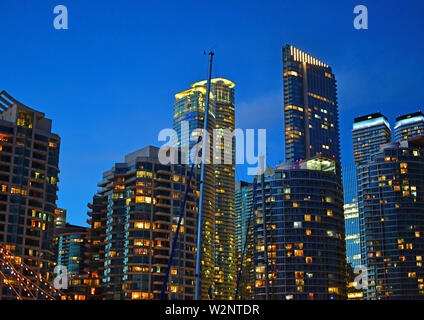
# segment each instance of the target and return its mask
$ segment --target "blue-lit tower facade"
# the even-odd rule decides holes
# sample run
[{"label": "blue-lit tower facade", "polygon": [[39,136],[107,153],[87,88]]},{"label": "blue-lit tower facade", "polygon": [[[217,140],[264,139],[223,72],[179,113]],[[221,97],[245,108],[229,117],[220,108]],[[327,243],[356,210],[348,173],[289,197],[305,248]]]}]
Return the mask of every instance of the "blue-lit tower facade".
[{"label": "blue-lit tower facade", "polygon": [[354,162],[356,165],[369,161],[371,155],[377,152],[382,145],[391,142],[391,134],[390,125],[386,116],[383,115],[379,112],[355,118],[352,131],[352,138],[353,146]]},{"label": "blue-lit tower facade", "polygon": [[[253,204],[253,184],[243,181],[237,181],[235,191],[235,240],[237,260],[237,273],[240,277],[239,284],[238,299],[243,300],[251,300],[254,296],[254,269],[253,260],[254,238],[253,229],[254,231]],[[240,274],[240,267],[242,269]]]},{"label": "blue-lit tower facade", "polygon": [[420,136],[424,135],[424,117],[423,112],[419,111],[411,114],[402,115],[396,118],[395,129],[394,136],[395,134],[395,141],[407,140],[411,138]]},{"label": "blue-lit tower facade", "polygon": [[359,216],[358,206],[357,187],[356,166],[352,164],[350,165],[344,165],[342,170],[343,174],[344,213],[345,225],[346,256],[347,263],[349,263],[353,269],[361,264],[361,252],[360,239]]}]

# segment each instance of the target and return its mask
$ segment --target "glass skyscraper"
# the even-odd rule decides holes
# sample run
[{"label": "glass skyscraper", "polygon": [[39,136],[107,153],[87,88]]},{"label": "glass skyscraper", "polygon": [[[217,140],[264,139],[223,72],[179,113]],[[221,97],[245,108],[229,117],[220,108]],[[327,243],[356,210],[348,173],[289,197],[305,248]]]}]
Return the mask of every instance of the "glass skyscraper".
[{"label": "glass skyscraper", "polygon": [[[254,228],[253,205],[253,184],[243,181],[236,181],[235,202],[235,231],[237,262],[237,274],[240,274],[240,268],[242,268],[239,283],[238,299],[243,300],[251,300],[254,296],[254,267],[253,262],[254,236],[253,232]],[[244,249],[243,266],[241,262]]]},{"label": "glass skyscraper", "polygon": [[285,128],[285,153],[286,163],[278,166],[277,171],[254,177],[255,243],[254,259],[255,265],[255,298],[260,299],[310,299],[344,299],[346,295],[345,270],[346,270],[343,204],[343,191],[341,178],[338,111],[336,81],[331,67],[317,59],[287,44],[283,49],[284,114]]},{"label": "glass skyscraper", "polygon": [[395,129],[395,141],[407,140],[411,138],[424,135],[424,117],[423,112],[419,111],[414,113],[403,115],[396,118]]},{"label": "glass skyscraper", "polygon": [[378,113],[371,114],[355,118],[354,121],[352,133],[354,160],[355,164],[363,163],[369,160],[371,155],[379,150],[381,145],[391,142],[391,135],[390,126],[388,120],[385,116],[378,112]]},{"label": "glass skyscraper", "polygon": [[361,257],[362,265],[366,266],[368,275],[368,285],[364,291],[364,298],[369,299],[424,299],[424,271],[422,263],[424,252],[424,138],[416,138],[400,143],[383,145],[378,152],[372,155],[370,160],[359,165],[358,170],[358,193],[360,220],[361,244]]},{"label": "glass skyscraper", "polygon": [[352,164],[353,165],[344,165],[342,170],[343,174],[344,209],[345,227],[346,252],[347,262],[354,268],[357,266],[361,265],[361,257],[360,234],[359,221],[358,202],[357,189],[356,166]]},{"label": "glass skyscraper", "polygon": [[309,158],[318,154],[325,154],[340,160],[339,131],[339,123],[336,80],[331,67],[317,59],[290,45],[286,45],[283,49],[283,67],[284,101],[285,141],[285,147],[286,161],[293,161]]},{"label": "glass skyscraper", "polygon": [[[203,226],[203,239],[201,289],[201,299],[234,299],[236,280],[235,224],[235,140],[233,136],[228,142],[223,139],[215,146],[212,139],[214,128],[218,139],[223,138],[225,129],[232,133],[235,128],[234,91],[235,84],[229,80],[222,78],[213,78],[211,82],[211,92],[208,122],[208,131],[211,137],[211,144],[209,152],[210,161],[205,168],[205,182]],[[183,148],[192,147],[197,143],[198,130],[203,128],[206,97],[206,80],[192,84],[191,88],[175,95],[176,101],[174,107],[174,129],[177,133],[179,146]],[[225,152],[230,152],[231,163],[224,163]],[[221,165],[213,162],[219,154],[222,160]],[[188,123],[187,130],[183,125]]]},{"label": "glass skyscraper", "polygon": [[[286,163],[277,167],[276,171],[265,175],[265,181],[262,185],[262,176],[256,176],[254,180],[255,244],[255,299],[266,299],[266,272],[269,276],[269,299],[274,300],[309,300],[346,299],[345,250],[343,208],[343,193],[340,177],[335,173],[340,171],[339,162],[332,158],[321,156],[298,162]],[[266,253],[268,257],[268,266],[265,259]],[[264,216],[266,220],[266,225],[264,230]],[[267,245],[265,245],[265,230]]]}]

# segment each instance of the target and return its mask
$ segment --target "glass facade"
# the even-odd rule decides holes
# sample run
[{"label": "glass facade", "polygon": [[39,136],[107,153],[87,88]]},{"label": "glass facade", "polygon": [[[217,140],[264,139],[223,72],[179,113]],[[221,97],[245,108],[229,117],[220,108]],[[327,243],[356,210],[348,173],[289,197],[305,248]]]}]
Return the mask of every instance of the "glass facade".
[{"label": "glass facade", "polygon": [[[242,270],[239,282],[238,299],[241,300],[251,300],[254,296],[254,275],[253,254],[254,244],[253,231],[254,227],[253,210],[253,184],[242,181],[236,181],[235,202],[235,231],[237,262],[237,273],[238,275],[242,266]],[[241,260],[242,260],[243,250],[245,250],[243,261],[243,266]]]},{"label": "glass facade", "polygon": [[[55,262],[53,247],[53,235],[55,224],[55,215],[58,186],[57,188],[59,170],[58,165],[59,159],[60,137],[51,132],[52,121],[46,118],[43,113],[30,108],[16,100],[3,90],[0,94],[0,218],[0,242],[5,248],[9,252],[33,270],[35,274],[39,274],[47,280],[52,281]],[[0,299],[16,299],[16,294],[1,280],[0,285]],[[21,266],[22,270],[18,270],[39,284],[41,279],[29,273]],[[27,296],[24,292],[24,286],[17,289],[19,295]],[[43,298],[38,291],[34,294],[39,299]],[[11,271],[3,270],[8,273]]]},{"label": "glass facade", "polygon": [[391,142],[391,135],[390,126],[386,117],[380,113],[372,114],[355,118],[352,132],[353,146],[354,160],[355,164],[363,163],[369,160],[372,154],[378,152],[381,145]]},{"label": "glass facade", "polygon": [[[270,299],[282,300],[345,299],[346,293],[344,220],[343,213],[343,192],[340,179],[337,174],[340,170],[338,161],[328,157],[317,157],[301,162],[288,163],[278,166],[276,170],[265,175],[265,181],[262,185],[262,176],[256,176],[254,180],[253,201],[255,217],[254,235],[255,241],[254,261],[255,265],[255,299],[266,299],[266,273],[268,271]],[[265,248],[265,229],[267,234],[266,238],[267,248]],[[268,266],[264,259],[267,252]],[[266,225],[264,230],[264,216],[266,220]]]},{"label": "glass facade", "polygon": [[283,67],[284,101],[285,141],[285,147],[286,161],[295,161],[309,158],[318,154],[328,155],[340,160],[339,129],[339,123],[336,80],[331,68],[317,59],[287,44],[283,49]]},{"label": "glass facade", "polygon": [[[224,130],[234,131],[235,127],[234,100],[234,83],[224,78],[213,78],[211,82],[211,91],[208,122],[208,130],[211,140],[209,153],[205,171],[205,186],[202,240],[205,249],[202,254],[201,299],[232,299],[235,293],[236,275],[235,222],[235,137],[226,142],[223,138]],[[175,95],[176,101],[174,107],[174,129],[177,133],[179,147],[184,148],[192,148],[197,142],[197,138],[203,128],[204,114],[206,99],[206,81],[201,81],[191,85],[192,88]],[[231,164],[224,164],[224,152],[231,149]],[[212,137],[215,128],[216,137],[221,142],[214,145]],[[222,160],[221,164],[213,163],[218,155]]]},{"label": "glass facade", "polygon": [[346,259],[353,269],[361,264],[361,252],[360,239],[359,218],[358,205],[357,188],[356,165],[343,165],[343,181],[344,203],[345,232],[346,248]]},{"label": "glass facade", "polygon": [[385,144],[380,150],[372,156],[370,161],[358,166],[358,191],[361,243],[361,257],[362,265],[366,266],[368,274],[368,285],[364,291],[364,298],[369,299],[424,299],[424,271],[422,264],[424,253],[424,151],[423,138],[416,140],[411,140],[403,144]]},{"label": "glass facade", "polygon": [[88,297],[88,290],[90,281],[85,272],[85,260],[87,252],[87,228],[68,224],[56,226],[55,231],[55,247],[57,266],[66,267],[68,278],[68,288],[60,290],[65,294],[61,298],[64,300],[86,300]]},{"label": "glass facade", "polygon": [[424,114],[420,111],[415,113],[400,116],[396,118],[395,129],[395,141],[407,140],[414,137],[422,136],[424,133]]}]

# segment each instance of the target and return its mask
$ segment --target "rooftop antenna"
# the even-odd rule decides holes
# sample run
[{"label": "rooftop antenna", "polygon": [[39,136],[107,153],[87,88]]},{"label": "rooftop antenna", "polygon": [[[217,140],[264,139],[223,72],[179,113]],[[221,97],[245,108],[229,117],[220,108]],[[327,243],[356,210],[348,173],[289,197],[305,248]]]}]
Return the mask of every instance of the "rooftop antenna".
[{"label": "rooftop antenna", "polygon": [[211,83],[212,66],[213,60],[214,52],[209,52],[209,57],[208,78],[207,83],[206,102],[204,114],[204,127],[202,135],[201,166],[200,188],[199,211],[198,217],[197,236],[196,268],[195,279],[195,300],[200,300],[200,282],[201,264],[202,242],[202,229],[203,199],[204,191],[205,169],[206,152],[207,142],[208,115],[209,113],[209,103]]}]

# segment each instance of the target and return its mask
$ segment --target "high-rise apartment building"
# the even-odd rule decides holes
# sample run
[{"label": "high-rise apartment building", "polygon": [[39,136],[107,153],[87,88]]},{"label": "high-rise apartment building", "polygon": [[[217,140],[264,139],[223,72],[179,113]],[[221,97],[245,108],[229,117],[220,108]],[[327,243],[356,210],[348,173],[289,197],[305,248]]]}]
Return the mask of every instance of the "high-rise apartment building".
[{"label": "high-rise apartment building", "polygon": [[[201,295],[202,299],[229,299],[234,298],[236,279],[235,226],[235,138],[224,141],[224,131],[233,132],[235,128],[234,101],[234,83],[224,78],[216,78],[211,80],[211,93],[209,111],[208,132],[211,138],[209,158],[209,162],[206,166],[202,238]],[[178,134],[178,144],[183,149],[193,147],[197,142],[197,138],[204,126],[204,114],[206,98],[206,80],[191,84],[191,88],[175,95],[176,101],[174,107],[174,129]],[[225,153],[229,153],[232,163],[225,163]],[[214,129],[217,138],[220,143],[214,144]],[[220,155],[221,163],[215,162]]]},{"label": "high-rise apartment building", "polygon": [[395,129],[394,133],[395,135],[395,141],[407,140],[411,138],[420,136],[424,135],[424,117],[423,112],[419,111],[414,113],[403,115],[396,118]]},{"label": "high-rise apartment building", "polygon": [[335,77],[330,66],[292,46],[288,45],[283,48],[283,67],[284,101],[285,143],[285,149],[286,161],[290,162],[302,159],[307,159],[318,154],[328,155],[340,159],[338,106],[337,97],[337,87]]},{"label": "high-rise apartment building", "polygon": [[[177,227],[180,211],[191,166],[180,164],[161,164],[158,158],[159,148],[149,146],[130,154],[126,155],[124,163],[116,163],[114,167],[103,174],[103,180],[99,184],[100,189],[93,199],[93,204],[89,205],[90,209],[89,251],[99,267],[98,271],[89,266],[88,271],[92,279],[98,279],[103,299],[159,299],[170,255],[170,251]],[[191,182],[179,237],[171,268],[166,299],[194,299],[194,294],[197,219],[198,209],[198,189],[199,173],[196,168]],[[93,290],[99,290],[93,285]]]},{"label": "high-rise apartment building", "polygon": [[378,299],[388,300],[413,299],[424,299],[424,271],[423,267],[424,243],[424,138],[420,137],[399,143],[383,145],[378,152],[373,154],[369,161],[358,166],[358,193],[361,240],[361,257],[362,265],[366,267],[368,276],[368,284],[364,289],[364,297],[371,300]]},{"label": "high-rise apartment building", "polygon": [[391,136],[390,125],[387,118],[379,112],[377,113],[371,114],[355,118],[352,131],[354,162],[357,164],[369,161],[371,155],[379,150],[381,145],[391,142]]},{"label": "high-rise apartment building", "polygon": [[[30,267],[35,274],[39,274],[49,281],[53,279],[54,258],[53,245],[53,233],[55,225],[55,216],[57,192],[60,137],[52,132],[52,120],[45,118],[44,113],[28,107],[15,99],[3,90],[0,94],[0,244],[19,261]],[[2,281],[0,285],[0,299],[16,298],[16,294]],[[35,283],[39,281],[38,277],[27,274]],[[24,295],[24,287],[20,287],[18,294]],[[26,269],[22,268],[21,272],[25,275]],[[37,298],[42,298],[41,294],[37,292]]]},{"label": "high-rise apartment building", "polygon": [[235,191],[235,242],[237,258],[237,276],[240,275],[240,279],[237,280],[239,284],[238,295],[238,300],[250,300],[254,298],[254,267],[253,262],[254,240],[254,236],[253,232],[254,228],[253,205],[253,184],[243,181],[237,181]]},{"label": "high-rise apartment building", "polygon": [[[286,163],[277,167],[277,171],[266,178],[262,186],[262,176],[255,177],[254,204],[256,217],[255,232],[256,243],[255,260],[256,271],[255,297],[263,298],[267,296],[277,299],[342,299],[346,297],[345,271],[345,256],[343,202],[343,192],[341,178],[337,84],[331,67],[318,59],[288,44],[283,49],[284,114],[285,130],[285,153]],[[268,269],[269,291],[266,287],[266,270]],[[267,260],[264,251],[268,251]],[[264,237],[265,230],[269,236]]]},{"label": "high-rise apartment building", "polygon": [[[84,261],[86,257],[87,247],[87,228],[85,227],[68,224],[65,224],[65,226],[55,227],[55,244],[57,255],[57,266],[63,271],[65,270],[68,278],[68,286],[65,290],[63,287],[61,291],[65,294],[61,299],[78,300],[86,300],[88,297],[88,291],[90,280],[84,270]],[[67,268],[63,270],[64,267]]]},{"label": "high-rise apartment building", "polygon": [[[319,156],[304,161],[288,163],[278,166],[274,173],[266,174],[264,184],[261,176],[255,176],[253,201],[255,216],[255,251],[254,255],[255,271],[255,299],[266,299],[266,275],[268,271],[269,283],[269,300],[305,300],[346,299],[344,222],[343,211],[343,193],[340,177],[335,173],[340,172],[339,162],[331,157]],[[265,258],[267,252],[268,265]],[[264,217],[266,222],[264,227]]]},{"label": "high-rise apartment building", "polygon": [[344,205],[345,232],[346,248],[346,259],[353,269],[361,264],[361,253],[360,236],[359,219],[358,202],[357,187],[356,166],[352,164],[350,165],[344,165],[342,170],[343,174],[343,183]]}]

